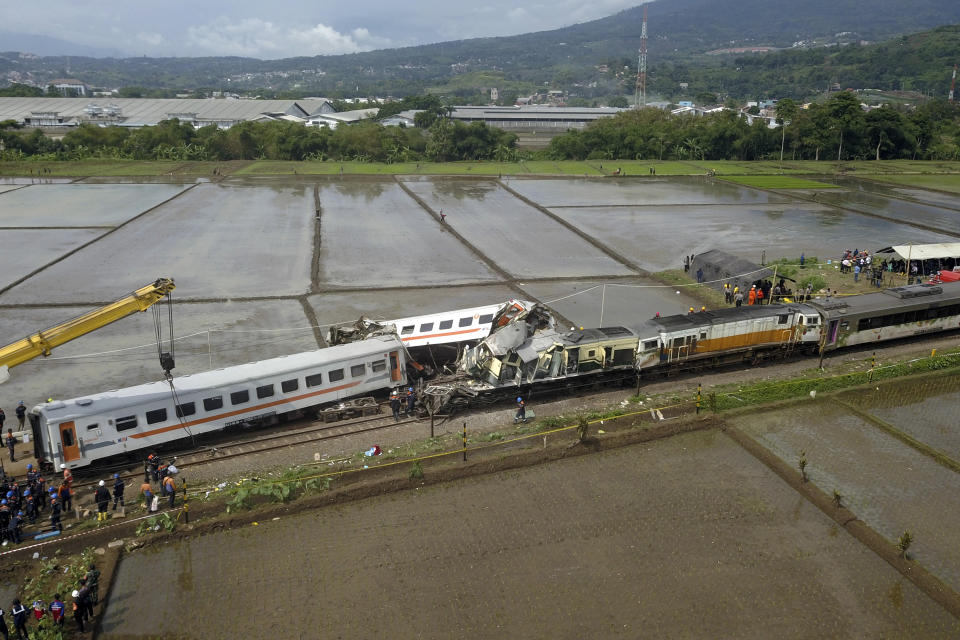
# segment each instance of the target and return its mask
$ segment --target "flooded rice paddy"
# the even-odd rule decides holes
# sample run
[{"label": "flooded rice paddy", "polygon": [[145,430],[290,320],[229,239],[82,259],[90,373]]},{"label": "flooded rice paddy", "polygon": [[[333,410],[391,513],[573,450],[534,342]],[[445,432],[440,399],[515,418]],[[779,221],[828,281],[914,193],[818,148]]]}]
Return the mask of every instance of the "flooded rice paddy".
[{"label": "flooded rice paddy", "polygon": [[[722,433],[688,434],[640,446],[383,496],[129,555],[119,567],[100,637],[239,638],[269,632],[272,637],[400,637],[404,638],[605,637],[950,637],[960,631],[957,621],[802,498]],[[215,614],[210,602],[230,601],[230,615]]]}]

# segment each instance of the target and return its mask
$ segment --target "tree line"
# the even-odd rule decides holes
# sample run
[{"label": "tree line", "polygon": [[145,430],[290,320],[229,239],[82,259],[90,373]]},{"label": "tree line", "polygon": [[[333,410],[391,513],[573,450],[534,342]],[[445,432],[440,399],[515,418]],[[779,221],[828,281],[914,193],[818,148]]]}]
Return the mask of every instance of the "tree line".
[{"label": "tree line", "polygon": [[18,160],[32,158],[46,160],[70,160],[96,158],[147,160],[214,161],[265,159],[282,160],[318,160],[384,162],[475,160],[511,160],[516,158],[516,136],[479,122],[467,124],[453,121],[434,112],[428,128],[396,126],[384,126],[372,119],[331,129],[327,127],[311,127],[289,122],[242,122],[228,129],[221,129],[213,125],[199,128],[173,119],[137,129],[82,124],[59,139],[48,137],[39,129],[25,129],[14,121],[0,122],[1,160]]},{"label": "tree line", "polygon": [[864,112],[855,93],[846,91],[834,94],[824,102],[810,104],[806,110],[790,99],[779,100],[776,109],[776,121],[783,126],[771,128],[764,118],[755,118],[752,124],[738,112],[729,110],[701,116],[691,115],[672,116],[669,112],[651,108],[621,112],[617,116],[596,121],[583,130],[568,132],[553,139],[547,151],[551,159],[565,159],[754,160],[783,158],[800,160],[913,159],[960,159],[960,107],[944,100],[933,100],[912,110],[886,106]]}]

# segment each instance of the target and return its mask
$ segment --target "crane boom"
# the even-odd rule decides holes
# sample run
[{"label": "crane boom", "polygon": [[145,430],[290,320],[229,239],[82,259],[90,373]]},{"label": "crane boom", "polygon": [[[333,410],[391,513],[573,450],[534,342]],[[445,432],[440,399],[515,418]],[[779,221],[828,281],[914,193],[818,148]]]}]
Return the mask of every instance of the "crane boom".
[{"label": "crane boom", "polygon": [[23,363],[39,356],[49,356],[52,349],[123,318],[136,312],[145,311],[172,291],[175,287],[174,280],[166,278],[160,278],[151,283],[114,302],[52,327],[36,333],[0,348],[0,382],[6,378],[7,369]]}]

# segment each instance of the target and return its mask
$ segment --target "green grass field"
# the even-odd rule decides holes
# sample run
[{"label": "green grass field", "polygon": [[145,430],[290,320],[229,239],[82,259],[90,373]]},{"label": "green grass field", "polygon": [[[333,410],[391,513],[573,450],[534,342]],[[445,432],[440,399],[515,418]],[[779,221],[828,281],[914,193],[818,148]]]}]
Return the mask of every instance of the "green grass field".
[{"label": "green grass field", "polygon": [[960,174],[951,174],[931,175],[925,174],[923,175],[885,175],[875,178],[877,180],[902,186],[934,189],[956,193],[960,193]]},{"label": "green grass field", "polygon": [[[0,176],[39,176],[44,168],[51,172],[41,174],[52,177],[124,176],[129,177],[168,176],[257,175],[338,175],[346,175],[447,175],[512,176],[535,175],[564,176],[611,176],[620,168],[622,177],[652,177],[651,168],[655,169],[657,176],[704,175],[712,171],[719,176],[750,176],[783,178],[784,174],[813,176],[838,174],[880,176],[887,181],[953,191],[960,189],[960,162],[895,160],[878,162],[786,161],[782,165],[777,161],[687,161],[621,160],[558,161],[540,160],[501,163],[489,161],[434,163],[430,162],[378,163],[319,161],[302,162],[267,160],[219,162],[209,161],[198,162],[116,160],[92,159],[73,161],[47,162],[42,161],[0,162]],[[819,183],[794,186],[765,186],[769,188],[826,188]],[[742,182],[756,187],[762,184]]]},{"label": "green grass field", "polygon": [[768,189],[828,189],[837,188],[837,185],[823,182],[790,176],[774,175],[755,175],[751,176],[735,176],[723,177],[724,180],[747,186]]}]

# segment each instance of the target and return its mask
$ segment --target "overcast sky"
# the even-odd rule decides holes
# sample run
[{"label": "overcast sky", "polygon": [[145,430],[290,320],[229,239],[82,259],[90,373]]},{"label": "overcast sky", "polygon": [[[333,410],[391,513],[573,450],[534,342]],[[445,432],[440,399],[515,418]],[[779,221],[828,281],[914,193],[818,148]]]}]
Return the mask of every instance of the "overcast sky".
[{"label": "overcast sky", "polygon": [[128,55],[169,56],[233,55],[268,58],[344,53],[486,36],[510,35],[561,27],[602,17],[639,4],[641,0],[482,0],[478,2],[459,2],[455,0],[415,0],[404,2],[382,0],[340,1],[292,0],[167,0],[158,3],[140,0],[42,0],[42,11],[23,10],[24,4],[10,0],[0,0],[3,29],[17,33],[51,36],[86,45],[116,50]]}]

